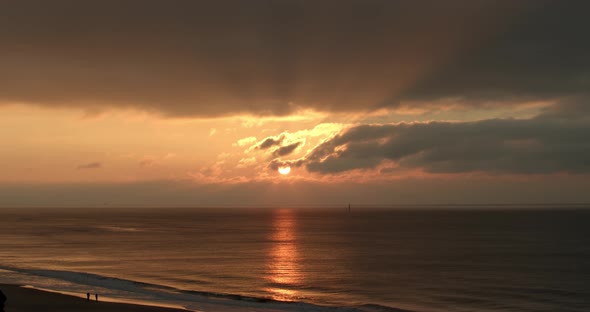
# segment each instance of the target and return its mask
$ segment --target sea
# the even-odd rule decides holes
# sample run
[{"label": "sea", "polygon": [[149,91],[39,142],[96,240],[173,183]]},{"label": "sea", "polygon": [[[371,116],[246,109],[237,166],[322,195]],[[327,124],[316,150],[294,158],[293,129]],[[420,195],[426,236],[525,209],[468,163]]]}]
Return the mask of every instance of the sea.
[{"label": "sea", "polygon": [[541,206],[451,206],[375,208],[368,207],[314,208],[180,208],[123,209],[109,208],[31,209],[0,209],[0,283],[10,283],[85,297],[87,292],[99,294],[101,300],[140,302],[157,305],[182,307],[194,311],[521,311],[590,311],[590,206],[545,205]]}]

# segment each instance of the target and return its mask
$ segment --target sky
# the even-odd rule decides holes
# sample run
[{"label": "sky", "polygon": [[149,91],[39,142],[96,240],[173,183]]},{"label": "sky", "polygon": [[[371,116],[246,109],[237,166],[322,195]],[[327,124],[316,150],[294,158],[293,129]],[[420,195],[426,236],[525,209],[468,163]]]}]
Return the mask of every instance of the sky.
[{"label": "sky", "polygon": [[0,207],[181,207],[336,206],[358,205],[590,203],[590,78],[589,3],[585,1],[417,1],[373,0],[307,1],[285,0],[156,1],[152,0],[46,1],[2,1],[0,8]]}]

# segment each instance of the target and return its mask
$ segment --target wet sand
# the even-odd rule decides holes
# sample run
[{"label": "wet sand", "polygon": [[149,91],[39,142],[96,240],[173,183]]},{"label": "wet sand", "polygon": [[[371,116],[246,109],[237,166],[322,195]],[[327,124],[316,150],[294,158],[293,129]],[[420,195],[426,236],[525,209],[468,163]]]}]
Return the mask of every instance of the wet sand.
[{"label": "wet sand", "polygon": [[[4,308],[4,312],[36,312],[41,311],[54,312],[82,312],[86,311],[95,312],[106,311],[135,312],[186,312],[186,310],[149,306],[133,304],[105,302],[91,300],[89,301],[84,298],[43,291],[35,289],[25,288],[14,285],[10,285],[0,284],[0,288],[7,298]],[[95,299],[92,294],[91,299]]]}]

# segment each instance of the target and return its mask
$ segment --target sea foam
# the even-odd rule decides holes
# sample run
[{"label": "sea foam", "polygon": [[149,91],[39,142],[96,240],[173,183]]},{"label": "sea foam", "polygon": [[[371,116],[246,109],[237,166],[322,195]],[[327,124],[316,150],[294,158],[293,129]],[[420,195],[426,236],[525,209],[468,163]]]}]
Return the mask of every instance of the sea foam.
[{"label": "sea foam", "polygon": [[243,296],[244,295],[178,289],[173,287],[113,277],[90,273],[60,270],[23,268],[0,265],[0,270],[7,272],[13,276],[9,282],[17,283],[17,279],[24,279],[28,287],[72,295],[78,293],[82,295],[89,291],[93,293],[100,293],[100,298],[107,301],[140,303],[159,306],[182,307],[191,311],[242,311],[246,308],[250,311],[289,311],[332,312],[374,312],[381,311],[390,312],[407,311],[379,305],[369,304],[354,306],[325,306],[302,302],[288,302],[259,297]]}]

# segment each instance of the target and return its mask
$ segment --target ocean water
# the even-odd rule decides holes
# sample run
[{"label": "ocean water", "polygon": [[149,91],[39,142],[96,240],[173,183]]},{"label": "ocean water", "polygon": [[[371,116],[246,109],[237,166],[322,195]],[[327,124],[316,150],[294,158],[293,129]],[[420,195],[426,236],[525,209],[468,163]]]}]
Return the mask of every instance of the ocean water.
[{"label": "ocean water", "polygon": [[413,311],[590,311],[590,209],[563,207],[536,209],[508,209],[504,207],[420,208],[392,209],[312,209],[0,209],[0,283],[18,283],[51,290],[84,294],[88,291],[112,299],[125,299],[183,306],[191,310],[214,311],[219,307],[241,309],[245,306],[263,310],[339,310],[384,311],[398,309]]}]

